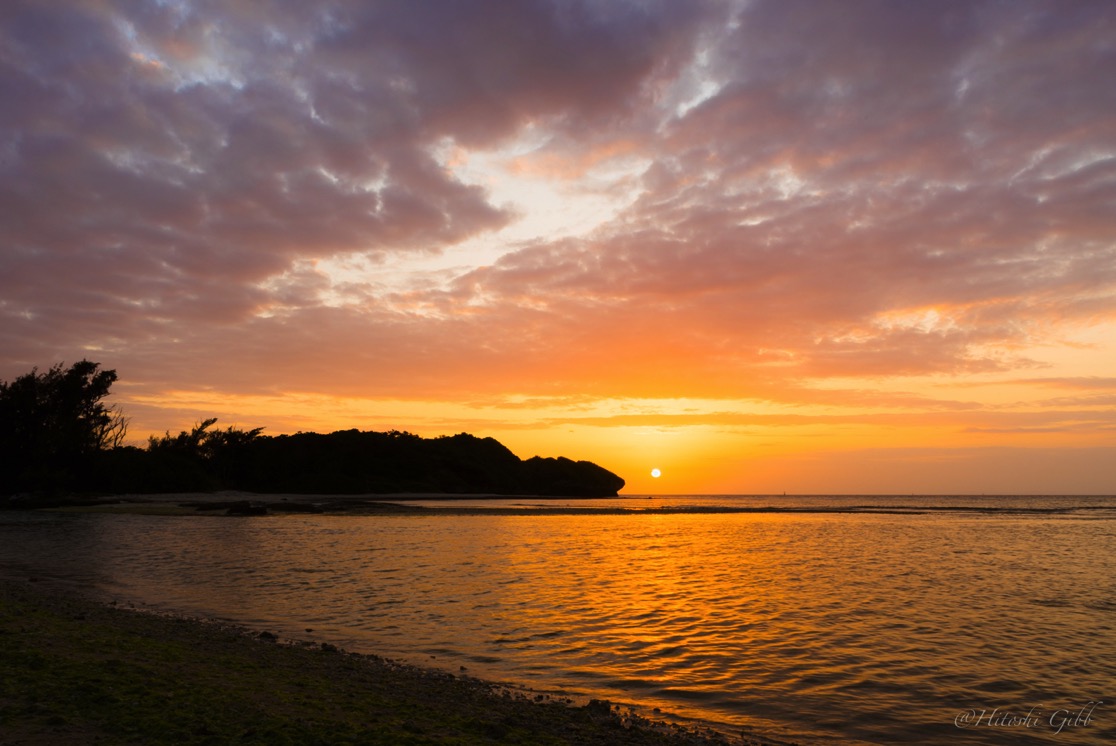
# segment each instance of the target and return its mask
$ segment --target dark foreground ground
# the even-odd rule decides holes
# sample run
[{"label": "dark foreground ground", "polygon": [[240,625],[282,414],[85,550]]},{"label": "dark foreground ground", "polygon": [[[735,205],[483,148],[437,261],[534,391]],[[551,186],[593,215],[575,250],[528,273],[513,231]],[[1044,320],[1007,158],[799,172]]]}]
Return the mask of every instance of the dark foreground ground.
[{"label": "dark foreground ground", "polygon": [[601,701],[577,708],[541,695],[512,692],[502,686],[343,651],[327,644],[304,643],[279,644],[271,634],[207,621],[155,615],[105,605],[31,581],[0,581],[0,745],[29,744],[454,744],[709,744],[744,743],[646,721]]}]

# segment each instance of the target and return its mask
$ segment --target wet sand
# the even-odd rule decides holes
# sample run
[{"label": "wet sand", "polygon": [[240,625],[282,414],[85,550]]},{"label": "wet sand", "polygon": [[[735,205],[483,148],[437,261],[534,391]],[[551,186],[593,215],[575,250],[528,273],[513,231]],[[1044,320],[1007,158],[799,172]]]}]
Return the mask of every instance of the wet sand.
[{"label": "wet sand", "polygon": [[738,739],[649,720],[632,710],[596,700],[578,707],[559,697],[345,651],[325,642],[281,640],[270,632],[211,621],[155,614],[98,603],[45,580],[2,580],[0,588],[0,743],[11,744],[158,743],[289,743],[432,744],[436,743],[607,744],[737,744],[770,742]]}]

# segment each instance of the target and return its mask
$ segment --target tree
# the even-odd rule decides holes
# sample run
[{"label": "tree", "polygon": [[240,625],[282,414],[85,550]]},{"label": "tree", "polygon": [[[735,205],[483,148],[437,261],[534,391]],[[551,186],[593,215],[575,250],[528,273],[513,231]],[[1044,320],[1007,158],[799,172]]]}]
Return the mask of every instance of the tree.
[{"label": "tree", "polygon": [[210,428],[217,423],[217,418],[207,418],[196,424],[190,432],[184,431],[173,437],[168,431],[161,437],[150,436],[147,450],[150,473],[148,488],[155,491],[204,490],[239,487],[249,456],[249,450],[264,428],[246,430],[230,427],[223,430]]},{"label": "tree", "polygon": [[49,491],[79,487],[94,457],[100,452],[120,445],[127,431],[127,420],[115,406],[107,406],[104,401],[117,377],[115,370],[99,370],[100,363],[83,360],[67,368],[58,363],[43,374],[36,369],[10,382],[0,381],[0,492]]}]

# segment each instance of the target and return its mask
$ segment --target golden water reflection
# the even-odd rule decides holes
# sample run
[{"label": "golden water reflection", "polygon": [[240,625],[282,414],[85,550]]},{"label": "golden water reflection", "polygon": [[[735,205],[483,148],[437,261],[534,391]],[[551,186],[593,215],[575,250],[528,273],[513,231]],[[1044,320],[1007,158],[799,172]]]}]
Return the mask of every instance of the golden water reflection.
[{"label": "golden water reflection", "polygon": [[[81,525],[97,540],[53,549],[59,574],[96,564],[100,583],[117,593],[175,610],[213,614],[304,636],[304,628],[347,647],[533,686],[601,696],[808,742],[811,736],[880,743],[1053,743],[1043,729],[957,728],[953,717],[964,708],[1059,708],[1115,698],[1116,521],[1057,517],[997,515],[773,514],[366,517],[297,516],[238,520],[129,516],[68,516],[67,526]],[[1057,735],[1057,743],[1104,744],[1116,733],[1116,707],[1096,711],[1092,726]],[[36,551],[52,552],[40,535]]]}]

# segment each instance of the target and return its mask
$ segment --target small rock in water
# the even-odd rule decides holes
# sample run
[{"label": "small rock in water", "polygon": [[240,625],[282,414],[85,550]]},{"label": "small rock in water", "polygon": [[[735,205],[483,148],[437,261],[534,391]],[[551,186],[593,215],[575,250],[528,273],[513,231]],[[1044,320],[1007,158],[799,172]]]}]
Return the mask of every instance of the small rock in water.
[{"label": "small rock in water", "polygon": [[273,633],[266,630],[262,631],[258,634],[258,638],[264,641],[271,642],[275,642],[278,640],[278,636]]}]

